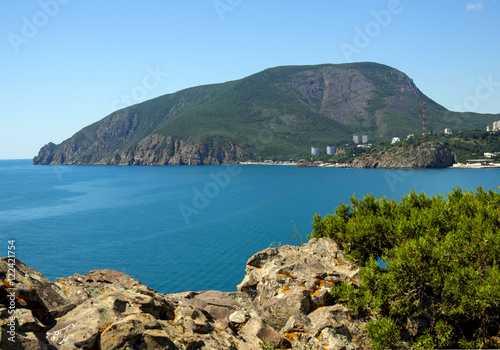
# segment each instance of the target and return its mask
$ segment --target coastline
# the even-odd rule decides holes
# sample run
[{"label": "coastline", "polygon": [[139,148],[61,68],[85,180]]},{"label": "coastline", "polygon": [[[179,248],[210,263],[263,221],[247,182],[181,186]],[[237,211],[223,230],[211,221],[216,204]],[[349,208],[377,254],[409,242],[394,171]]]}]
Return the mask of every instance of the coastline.
[{"label": "coastline", "polygon": [[456,163],[449,167],[451,169],[477,169],[496,168],[500,168],[500,163],[495,163],[488,165],[474,164],[470,164]]}]

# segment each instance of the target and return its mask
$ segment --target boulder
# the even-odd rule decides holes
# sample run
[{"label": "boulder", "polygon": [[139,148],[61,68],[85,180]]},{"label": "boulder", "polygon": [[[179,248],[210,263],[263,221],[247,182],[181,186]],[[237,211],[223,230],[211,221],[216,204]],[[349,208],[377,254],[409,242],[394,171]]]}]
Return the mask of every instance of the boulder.
[{"label": "boulder", "polygon": [[271,327],[265,324],[261,318],[252,318],[244,325],[239,333],[243,338],[249,345],[258,346],[260,342],[268,343],[273,342],[277,345],[284,345],[281,335],[277,332]]},{"label": "boulder", "polygon": [[[248,260],[244,279],[237,287],[239,291],[247,294],[253,301],[255,307],[264,321],[287,340],[300,346],[307,344],[323,347],[331,339],[333,348],[340,346],[346,338],[352,348],[360,348],[356,343],[369,344],[366,329],[366,322],[351,319],[346,308],[340,305],[332,305],[329,292],[335,282],[359,283],[359,268],[346,260],[343,253],[333,241],[327,238],[313,239],[299,247],[289,246],[270,248],[256,254]],[[324,339],[321,343],[317,342],[319,338]],[[337,338],[331,334],[341,334]]]},{"label": "boulder", "polygon": [[[99,343],[101,349],[113,350],[131,348],[145,348],[146,343],[144,333],[148,330],[155,330],[160,331],[156,334],[161,334],[165,339],[165,335],[162,331],[162,327],[156,318],[150,314],[146,313],[141,313],[127,316],[111,325],[102,332]],[[147,333],[150,338],[155,333]]]},{"label": "boulder", "polygon": [[[15,274],[15,303],[16,309],[23,308],[30,309],[35,317],[40,320],[46,320],[63,315],[75,307],[71,300],[65,295],[61,289],[49,280],[41,273],[29,267],[21,261],[16,259],[13,265]],[[7,280],[8,273],[11,268],[8,258],[0,258],[0,278],[5,282],[0,285],[0,303],[7,306],[11,303],[8,297],[11,290]]]}]

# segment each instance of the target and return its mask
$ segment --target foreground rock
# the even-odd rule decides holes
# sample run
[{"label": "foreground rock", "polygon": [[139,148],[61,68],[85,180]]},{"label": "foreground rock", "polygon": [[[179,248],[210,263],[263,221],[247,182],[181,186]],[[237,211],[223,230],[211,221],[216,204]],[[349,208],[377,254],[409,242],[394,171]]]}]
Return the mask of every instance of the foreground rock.
[{"label": "foreground rock", "polygon": [[[15,265],[16,284],[12,287],[7,281],[10,267],[6,258],[0,259],[0,276],[4,281],[0,291],[0,314],[2,318],[0,349],[260,349],[260,343],[274,344],[283,348],[326,349],[370,349],[364,322],[351,319],[345,307],[331,304],[327,292],[334,282],[358,283],[358,269],[347,262],[335,244],[329,239],[312,240],[301,247],[270,248],[258,253],[248,260],[245,277],[237,292],[226,293],[217,291],[189,292],[174,294],[161,294],[127,275],[113,270],[96,270],[83,275],[76,274],[70,277],[58,279],[53,283],[18,260]],[[10,324],[14,324],[15,342],[11,342]],[[17,288],[11,303],[11,287]],[[15,318],[10,318],[9,310],[15,310]]]}]

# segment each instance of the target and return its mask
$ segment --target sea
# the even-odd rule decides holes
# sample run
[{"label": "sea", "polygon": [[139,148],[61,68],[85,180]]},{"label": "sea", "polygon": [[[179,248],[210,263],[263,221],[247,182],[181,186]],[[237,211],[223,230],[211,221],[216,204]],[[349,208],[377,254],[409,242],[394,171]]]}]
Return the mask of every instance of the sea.
[{"label": "sea", "polygon": [[0,166],[0,257],[8,254],[8,241],[15,240],[15,257],[51,280],[100,269],[111,269],[123,272],[162,293],[209,290],[234,291],[244,277],[246,262],[254,254],[266,248],[306,243],[314,214],[326,215],[333,212],[340,202],[348,203],[353,194],[359,198],[369,194],[398,200],[413,189],[431,195],[449,192],[455,187],[473,191],[478,186],[498,191],[500,183],[500,169],[439,169],[405,170],[321,168],[299,168],[292,166],[263,165],[177,166],[141,167],[115,166],[33,166],[30,160],[2,160]]}]

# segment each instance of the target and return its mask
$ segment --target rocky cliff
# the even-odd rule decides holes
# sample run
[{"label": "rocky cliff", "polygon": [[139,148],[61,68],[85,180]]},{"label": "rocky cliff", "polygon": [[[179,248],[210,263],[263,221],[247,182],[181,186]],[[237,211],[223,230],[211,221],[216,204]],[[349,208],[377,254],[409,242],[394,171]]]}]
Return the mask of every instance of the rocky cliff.
[{"label": "rocky cliff", "polygon": [[151,134],[142,139],[132,148],[113,153],[106,144],[94,146],[89,149],[84,145],[79,145],[73,138],[67,141],[61,148],[56,151],[57,145],[50,143],[44,146],[33,160],[34,164],[52,165],[57,164],[70,164],[74,165],[83,164],[112,165],[192,165],[215,164],[231,164],[244,157],[245,153],[242,149],[229,142],[220,142],[213,140],[209,140],[187,144],[183,141],[155,134]]},{"label": "rocky cliff", "polygon": [[424,141],[413,144],[401,143],[392,145],[384,149],[373,152],[357,157],[350,166],[354,168],[443,168],[452,166],[454,162],[454,155],[446,146],[438,142],[428,141]]},{"label": "rocky cliff", "polygon": [[10,272],[7,258],[0,259],[0,275],[4,281],[0,289],[0,311],[2,326],[0,344],[2,349],[102,349],[261,349],[261,343],[297,349],[370,349],[365,320],[352,320],[346,308],[330,302],[328,291],[334,282],[358,283],[358,268],[345,260],[342,251],[329,239],[314,239],[300,247],[285,246],[278,248],[270,248],[256,254],[248,260],[244,279],[235,292],[225,293],[217,291],[189,292],[174,294],[161,294],[123,273],[110,270],[95,270],[83,275],[77,274],[51,282],[40,273],[17,260],[15,266],[16,280],[14,294],[6,278]]}]

